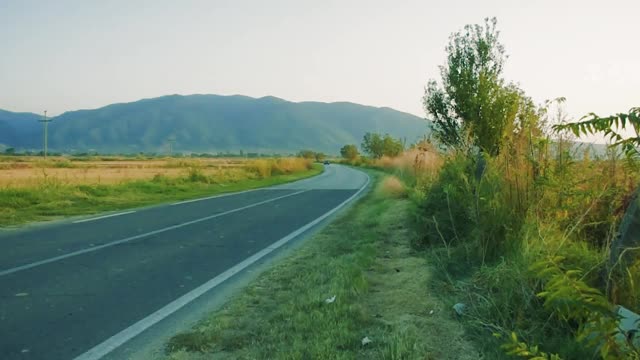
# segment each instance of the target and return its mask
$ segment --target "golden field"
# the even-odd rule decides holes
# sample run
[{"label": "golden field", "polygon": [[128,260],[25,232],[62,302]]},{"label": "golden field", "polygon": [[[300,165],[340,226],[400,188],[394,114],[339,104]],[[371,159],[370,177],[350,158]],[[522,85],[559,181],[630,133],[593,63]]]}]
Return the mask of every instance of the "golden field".
[{"label": "golden field", "polygon": [[229,192],[265,187],[305,178],[322,172],[322,166],[301,158],[224,159],[220,158],[153,158],[139,159],[108,157],[92,158],[50,158],[45,161],[40,158],[14,157],[0,157],[0,227],[70,216],[83,215],[195,198]]},{"label": "golden field", "polygon": [[[92,185],[97,184],[108,185],[137,180],[150,180],[159,175],[170,178],[175,178],[188,175],[193,169],[197,169],[204,176],[215,178],[246,178],[247,166],[255,169],[258,175],[265,176],[271,176],[271,159],[260,159],[252,160],[233,158],[176,158],[132,159],[114,157],[82,158],[51,157],[46,160],[38,157],[1,157],[0,162],[0,188],[13,188],[34,187],[45,181],[54,181],[65,184],[74,185]],[[299,163],[299,159],[280,159],[275,163],[284,165],[288,169]],[[290,172],[300,171],[296,169]]]}]

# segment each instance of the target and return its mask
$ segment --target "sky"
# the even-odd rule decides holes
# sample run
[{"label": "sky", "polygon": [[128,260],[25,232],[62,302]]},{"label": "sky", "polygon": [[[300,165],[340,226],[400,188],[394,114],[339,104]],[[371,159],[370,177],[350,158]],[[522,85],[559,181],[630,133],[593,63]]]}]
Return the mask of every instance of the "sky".
[{"label": "sky", "polygon": [[567,97],[566,108],[570,118],[577,119],[590,112],[607,115],[640,106],[640,31],[637,20],[640,9],[639,0],[542,0],[530,1],[508,0],[389,1],[369,0],[318,1],[292,0],[251,1],[245,0],[174,1],[158,0],[60,0],[54,1],[0,0],[0,108],[13,111],[59,114],[71,110],[95,108],[118,102],[126,102],[170,94],[239,94],[257,97],[271,95],[294,101],[347,101],[376,106],[386,106],[425,117],[421,99],[428,79],[440,77],[438,67],[446,61],[445,49],[449,36],[467,24],[481,23],[485,17],[497,17],[502,41],[509,56],[505,69],[505,78],[516,83],[538,103],[561,96]]}]

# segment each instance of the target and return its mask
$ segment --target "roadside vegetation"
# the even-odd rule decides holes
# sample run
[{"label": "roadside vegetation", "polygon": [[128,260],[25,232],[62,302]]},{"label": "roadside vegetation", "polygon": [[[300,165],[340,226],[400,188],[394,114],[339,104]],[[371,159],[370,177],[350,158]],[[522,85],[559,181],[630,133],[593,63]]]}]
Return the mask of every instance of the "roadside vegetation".
[{"label": "roadside vegetation", "polygon": [[176,159],[126,160],[108,157],[97,159],[52,158],[45,161],[34,158],[0,157],[0,226],[16,225],[34,221],[48,220],[64,216],[82,215],[154,204],[268,186],[300,179],[318,174],[322,171],[322,167],[308,159],[292,158],[243,160],[209,159]]},{"label": "roadside vegetation", "polygon": [[429,286],[434,270],[424,257],[413,250],[410,245],[415,240],[410,221],[411,204],[404,186],[396,177],[370,171],[374,189],[362,200],[282,262],[264,273],[228,305],[205,318],[191,330],[174,336],[167,344],[167,357],[173,360],[216,359],[477,359],[478,355],[471,344],[463,338],[464,330],[460,323],[451,318],[447,305],[432,294],[438,290]]},{"label": "roadside vegetation", "polygon": [[[452,307],[451,316],[459,316],[466,329],[466,339],[473,339],[483,358],[572,359],[581,358],[640,359],[633,332],[620,329],[616,306],[620,305],[640,313],[640,264],[637,242],[618,230],[630,204],[636,201],[634,193],[639,181],[638,138],[626,138],[619,134],[622,127],[640,128],[640,109],[603,118],[593,114],[579,123],[567,123],[560,98],[537,105],[516,85],[503,79],[502,70],[506,56],[493,18],[482,25],[469,25],[451,37],[440,81],[431,80],[425,90],[424,105],[428,117],[433,119],[432,137],[412,146],[399,157],[345,157],[345,162],[382,169],[402,179],[413,205],[411,215],[416,235],[412,248],[423,253],[435,269],[432,283],[441,299]],[[576,145],[576,136],[603,133],[616,144],[600,155],[589,147]]]}]

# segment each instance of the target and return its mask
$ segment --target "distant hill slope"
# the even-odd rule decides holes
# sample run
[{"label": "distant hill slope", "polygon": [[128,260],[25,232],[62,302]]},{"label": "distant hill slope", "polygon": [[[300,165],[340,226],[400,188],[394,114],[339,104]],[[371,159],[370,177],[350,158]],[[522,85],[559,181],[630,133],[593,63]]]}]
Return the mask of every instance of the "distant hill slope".
[{"label": "distant hill slope", "polygon": [[[305,148],[337,154],[341,146],[348,143],[360,144],[363,135],[368,131],[387,133],[413,142],[428,132],[428,124],[424,119],[388,108],[379,108],[349,103],[289,102],[275,97],[254,98],[242,96],[195,95],[185,96],[172,95],[128,103],[110,105],[99,109],[68,112],[54,118],[50,126],[50,149],[82,151],[92,149],[102,152],[162,151],[169,138],[175,138],[175,148],[179,151],[212,152],[224,151],[267,152],[295,152]],[[22,147],[32,143],[17,135],[12,142],[3,137],[0,142],[12,146]]]},{"label": "distant hill slope", "polygon": [[42,135],[37,131],[42,126],[36,121],[42,118],[42,116],[31,113],[17,113],[6,111],[0,109],[0,144],[3,144],[15,147],[28,148],[37,147],[42,141]]}]

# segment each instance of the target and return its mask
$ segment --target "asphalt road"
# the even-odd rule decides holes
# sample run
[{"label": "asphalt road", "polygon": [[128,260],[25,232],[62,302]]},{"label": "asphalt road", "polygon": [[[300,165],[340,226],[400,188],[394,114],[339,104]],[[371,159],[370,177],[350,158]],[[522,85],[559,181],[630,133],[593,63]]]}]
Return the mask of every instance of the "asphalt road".
[{"label": "asphalt road", "polygon": [[258,257],[275,249],[280,243],[296,236],[335,208],[354,196],[369,180],[363,172],[331,164],[322,175],[290,184],[218,197],[161,206],[83,219],[70,220],[50,225],[0,233],[0,359],[96,359],[136,333],[204,291],[216,291],[215,286]]}]

